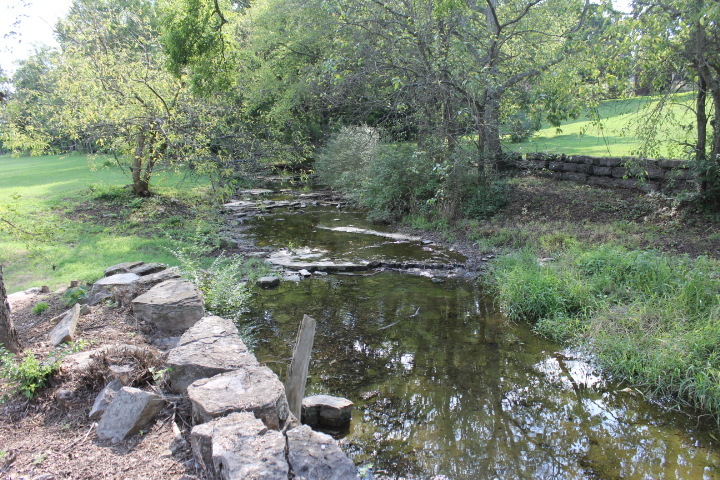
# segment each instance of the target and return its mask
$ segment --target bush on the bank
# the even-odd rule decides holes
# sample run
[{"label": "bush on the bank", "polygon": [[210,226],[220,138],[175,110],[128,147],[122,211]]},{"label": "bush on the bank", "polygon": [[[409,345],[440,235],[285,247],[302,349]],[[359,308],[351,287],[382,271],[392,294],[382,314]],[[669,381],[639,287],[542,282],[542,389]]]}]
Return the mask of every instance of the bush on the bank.
[{"label": "bush on the bank", "polygon": [[618,378],[645,387],[655,395],[687,401],[716,415],[720,414],[720,266],[717,261],[702,257],[692,260],[686,257],[674,258],[655,252],[634,251],[615,246],[572,248],[557,255],[554,261],[541,264],[532,252],[524,251],[500,260],[496,266],[498,301],[511,319],[534,322],[537,332],[558,340],[570,340],[589,349],[603,366]]},{"label": "bush on the bank", "polygon": [[330,138],[327,144],[316,157],[315,168],[323,182],[351,197],[369,210],[369,217],[376,221],[396,221],[407,216],[417,216],[454,220],[459,217],[472,218],[485,218],[497,212],[507,201],[508,187],[505,182],[481,175],[472,163],[472,156],[458,148],[450,159],[440,162],[427,152],[419,150],[416,144],[408,143],[383,143],[377,130],[367,126],[357,127],[344,127]]}]

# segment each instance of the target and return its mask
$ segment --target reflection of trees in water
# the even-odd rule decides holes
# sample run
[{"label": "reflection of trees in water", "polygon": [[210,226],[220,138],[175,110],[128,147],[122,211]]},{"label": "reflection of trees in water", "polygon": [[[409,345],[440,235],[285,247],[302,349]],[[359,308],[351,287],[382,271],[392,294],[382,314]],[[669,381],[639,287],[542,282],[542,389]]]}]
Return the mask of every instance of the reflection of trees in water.
[{"label": "reflection of trees in water", "polygon": [[[572,361],[553,352],[554,346],[532,336],[527,329],[505,324],[470,284],[452,281],[437,285],[423,278],[386,274],[369,277],[329,277],[262,293],[258,310],[273,312],[263,318],[263,329],[277,332],[270,342],[263,345],[259,354],[288,359],[300,319],[305,312],[319,320],[309,387],[312,391],[346,396],[358,402],[347,452],[359,463],[372,462],[375,478],[428,478],[440,474],[456,480],[483,478],[603,478],[662,477],[670,466],[684,478],[702,478],[705,465],[718,466],[717,454],[701,449],[693,450],[690,442],[675,426],[670,426],[650,407],[628,394],[585,388],[581,379],[574,378]],[[363,393],[372,390],[378,393],[364,402],[360,398]]]}]

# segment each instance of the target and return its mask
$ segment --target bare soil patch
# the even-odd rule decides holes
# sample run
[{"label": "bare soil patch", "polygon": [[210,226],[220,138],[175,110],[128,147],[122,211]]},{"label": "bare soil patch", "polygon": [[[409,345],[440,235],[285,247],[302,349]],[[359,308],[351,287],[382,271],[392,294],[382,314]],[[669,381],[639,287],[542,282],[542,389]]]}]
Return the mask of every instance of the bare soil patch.
[{"label": "bare soil patch", "polygon": [[692,257],[703,255],[720,258],[720,216],[666,196],[630,190],[601,188],[530,176],[517,178],[512,185],[508,203],[504,209],[490,220],[480,222],[472,240],[495,236],[494,240],[501,243],[504,239],[513,247],[536,241],[543,236],[573,237],[580,241],[592,243],[615,242],[631,248],[658,250],[670,254],[686,254]]}]

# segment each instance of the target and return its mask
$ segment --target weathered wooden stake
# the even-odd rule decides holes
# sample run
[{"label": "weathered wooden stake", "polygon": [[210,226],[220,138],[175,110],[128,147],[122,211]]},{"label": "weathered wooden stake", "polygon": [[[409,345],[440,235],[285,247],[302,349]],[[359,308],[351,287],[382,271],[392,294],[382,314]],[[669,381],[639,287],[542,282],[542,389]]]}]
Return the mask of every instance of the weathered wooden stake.
[{"label": "weathered wooden stake", "polygon": [[301,416],[301,411],[302,401],[304,396],[309,365],[316,327],[316,320],[305,314],[299,328],[295,346],[293,352],[293,357],[289,368],[285,386],[286,394],[290,410],[295,417],[299,420]]}]

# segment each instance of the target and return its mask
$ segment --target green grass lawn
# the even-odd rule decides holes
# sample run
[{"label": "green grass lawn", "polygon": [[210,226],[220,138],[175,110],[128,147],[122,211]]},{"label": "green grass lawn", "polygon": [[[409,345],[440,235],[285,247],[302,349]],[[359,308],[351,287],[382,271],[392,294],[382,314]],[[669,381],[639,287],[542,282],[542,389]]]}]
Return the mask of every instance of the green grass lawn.
[{"label": "green grass lawn", "polygon": [[[681,158],[682,150],[677,144],[694,135],[694,116],[692,112],[694,94],[690,92],[664,97],[638,97],[601,102],[597,112],[600,122],[587,115],[566,122],[559,128],[546,125],[529,140],[522,143],[505,143],[507,150],[523,153],[534,152],[578,154],[601,156],[622,156],[637,155],[646,150],[649,157],[660,157]],[[655,126],[654,118],[658,113],[657,108],[665,104],[665,122],[657,125],[656,143],[648,144],[641,141],[647,131]]]},{"label": "green grass lawn", "polygon": [[[146,199],[134,199],[123,186],[129,183],[129,175],[113,164],[109,158],[79,155],[14,158],[0,155],[0,213],[22,230],[34,235],[9,234],[6,223],[0,231],[0,261],[4,266],[6,287],[10,293],[33,286],[47,285],[53,288],[69,284],[70,280],[92,281],[101,276],[104,269],[118,263],[137,260],[177,264],[177,260],[166,249],[174,244],[165,233],[184,237],[198,226],[193,210],[193,204],[201,209],[201,197],[209,185],[206,179],[180,172],[156,172],[151,187],[159,195]],[[176,214],[172,205],[182,205],[184,214]]]}]

